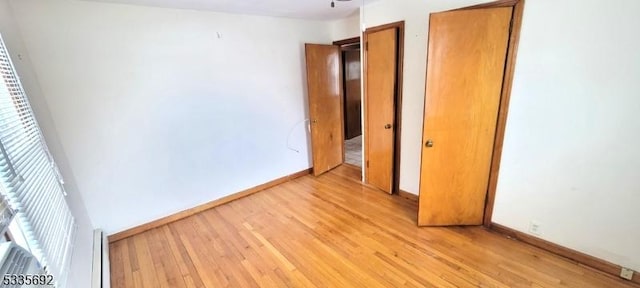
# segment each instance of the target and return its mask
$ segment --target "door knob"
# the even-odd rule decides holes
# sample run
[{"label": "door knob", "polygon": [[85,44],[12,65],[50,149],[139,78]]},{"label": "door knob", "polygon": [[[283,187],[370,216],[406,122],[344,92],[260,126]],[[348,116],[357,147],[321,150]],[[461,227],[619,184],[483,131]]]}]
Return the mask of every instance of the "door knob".
[{"label": "door knob", "polygon": [[425,146],[429,148],[433,147],[433,141],[430,139],[426,141]]},{"label": "door knob", "polygon": [[391,129],[392,127],[392,125],[391,124],[387,124],[383,127],[386,129]]}]

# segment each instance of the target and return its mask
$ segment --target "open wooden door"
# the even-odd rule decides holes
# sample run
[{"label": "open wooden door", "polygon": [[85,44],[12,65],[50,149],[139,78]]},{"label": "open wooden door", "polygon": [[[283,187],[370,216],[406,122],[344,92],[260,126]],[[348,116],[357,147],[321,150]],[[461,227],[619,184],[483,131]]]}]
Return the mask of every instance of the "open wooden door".
[{"label": "open wooden door", "polygon": [[344,159],[344,133],[342,117],[342,73],[340,67],[341,55],[340,46],[312,44],[305,44],[307,79],[311,128],[311,133],[314,175],[317,176],[330,170],[343,163]]},{"label": "open wooden door", "polygon": [[426,92],[420,186],[418,224],[434,226],[447,225],[482,225],[490,172],[492,155],[507,53],[513,7],[499,7],[445,12],[432,14],[430,19]]},{"label": "open wooden door", "polygon": [[365,103],[366,107],[365,124],[365,136],[366,182],[388,193],[393,193],[394,168],[395,116],[395,106],[397,78],[398,48],[397,38],[398,28],[392,27],[383,30],[367,33],[366,38],[366,90]]}]

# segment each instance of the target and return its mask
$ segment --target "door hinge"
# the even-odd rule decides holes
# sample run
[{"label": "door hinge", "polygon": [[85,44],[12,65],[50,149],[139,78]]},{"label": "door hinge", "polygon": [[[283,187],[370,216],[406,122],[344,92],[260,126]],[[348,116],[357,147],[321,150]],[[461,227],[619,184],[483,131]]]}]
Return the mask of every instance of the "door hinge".
[{"label": "door hinge", "polygon": [[365,42],[365,50],[368,51],[368,45],[369,47],[368,42],[369,41]]},{"label": "door hinge", "polygon": [[366,167],[369,168],[369,162],[367,159],[366,163]]}]

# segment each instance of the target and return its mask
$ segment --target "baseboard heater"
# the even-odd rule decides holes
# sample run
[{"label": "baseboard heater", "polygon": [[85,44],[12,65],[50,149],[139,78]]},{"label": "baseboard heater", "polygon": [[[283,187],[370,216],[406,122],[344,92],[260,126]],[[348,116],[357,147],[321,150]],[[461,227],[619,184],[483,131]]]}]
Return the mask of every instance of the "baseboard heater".
[{"label": "baseboard heater", "polygon": [[101,229],[94,230],[93,245],[93,254],[92,273],[92,277],[91,288],[110,288],[109,265],[109,255],[108,244],[106,236]]}]

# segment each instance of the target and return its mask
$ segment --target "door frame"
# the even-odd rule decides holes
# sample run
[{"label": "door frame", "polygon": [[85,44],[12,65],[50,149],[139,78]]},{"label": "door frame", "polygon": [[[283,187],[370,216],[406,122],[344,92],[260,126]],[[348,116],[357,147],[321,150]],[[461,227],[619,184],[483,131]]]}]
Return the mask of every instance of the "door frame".
[{"label": "door frame", "polygon": [[[345,112],[346,110],[345,106],[346,86],[345,76],[344,57],[343,52],[350,49],[348,48],[350,47],[358,45],[360,46],[360,51],[362,51],[362,46],[361,39],[360,35],[355,37],[333,41],[332,45],[339,47],[341,52],[340,55],[340,70],[342,74],[342,101],[341,112],[342,114],[341,119],[343,127],[343,138],[346,142],[346,135],[345,131],[346,127],[346,116]],[[346,146],[343,140],[342,146],[343,156],[342,165],[352,165],[350,164],[346,163]],[[363,117],[361,114],[360,118],[362,122]],[[362,181],[362,176],[360,176],[360,180]],[[358,167],[360,168],[362,172],[362,168]]]},{"label": "door frame", "polygon": [[357,44],[361,44],[361,37],[359,36],[355,36],[357,37],[354,37],[346,39],[334,41],[332,44],[338,46],[342,47],[343,46],[348,46]]},{"label": "door frame", "polygon": [[396,22],[390,23],[373,27],[367,28],[362,35],[361,50],[363,54],[362,60],[363,94],[363,99],[362,103],[363,107],[363,125],[364,145],[363,154],[364,158],[363,169],[363,182],[368,183],[368,173],[367,164],[369,160],[367,152],[369,145],[368,138],[367,107],[367,42],[369,34],[380,31],[393,28],[397,29],[397,44],[396,83],[396,88],[394,108],[395,117],[393,125],[394,140],[392,189],[391,194],[398,194],[399,192],[401,139],[402,102],[403,80],[405,24],[404,20]]},{"label": "door frame", "polygon": [[491,160],[491,164],[484,211],[483,222],[484,227],[490,228],[492,224],[492,215],[495,202],[496,192],[506,126],[514,74],[517,53],[519,42],[525,0],[502,0],[451,10],[450,11],[466,10],[486,8],[505,7],[513,7],[511,32],[510,32],[503,78],[502,89],[500,100],[495,134]]}]

